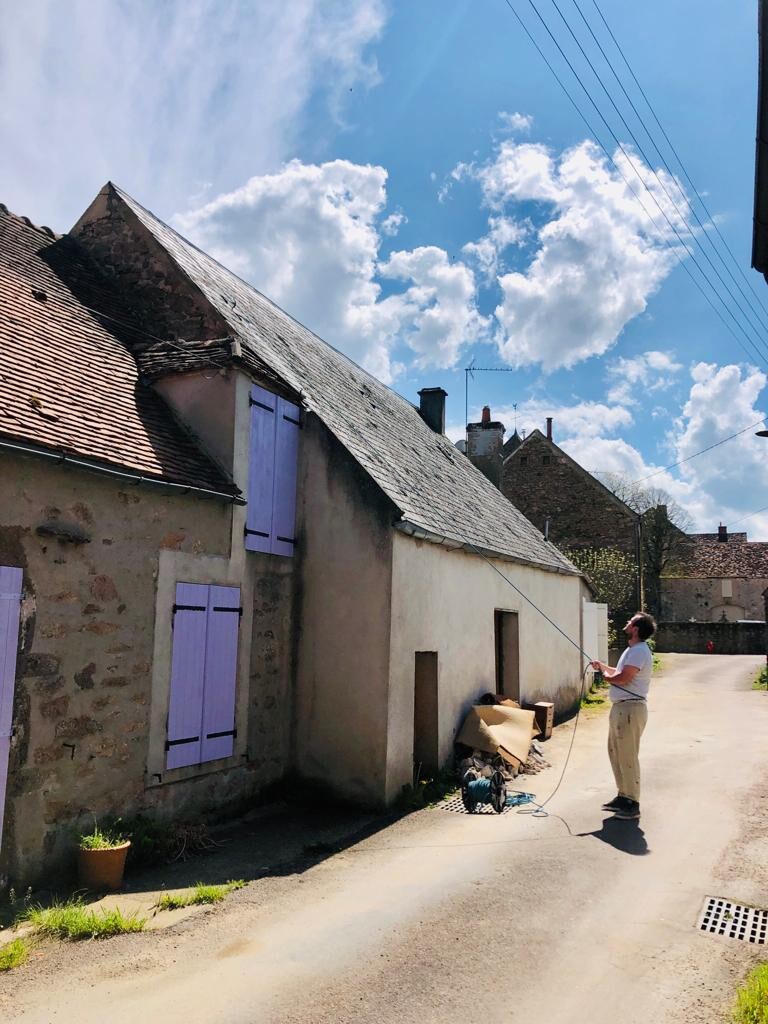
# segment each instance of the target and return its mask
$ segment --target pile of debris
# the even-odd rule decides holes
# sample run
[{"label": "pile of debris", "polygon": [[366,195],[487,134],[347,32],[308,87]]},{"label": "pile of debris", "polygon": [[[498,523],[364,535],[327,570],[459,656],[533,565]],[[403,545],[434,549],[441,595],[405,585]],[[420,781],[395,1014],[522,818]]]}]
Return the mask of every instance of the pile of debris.
[{"label": "pile of debris", "polygon": [[511,781],[519,774],[536,774],[550,765],[544,757],[542,746],[535,737],[539,731],[534,710],[521,708],[517,702],[492,694],[486,694],[477,705],[471,708],[465,719],[456,741],[460,777],[469,769],[473,769],[483,778],[489,778],[498,770],[506,781]]}]

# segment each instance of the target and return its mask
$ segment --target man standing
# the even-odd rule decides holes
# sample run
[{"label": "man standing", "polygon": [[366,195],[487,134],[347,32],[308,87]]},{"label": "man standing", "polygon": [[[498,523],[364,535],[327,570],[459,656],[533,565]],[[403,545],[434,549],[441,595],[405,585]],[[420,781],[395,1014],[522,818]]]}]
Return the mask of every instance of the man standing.
[{"label": "man standing", "polygon": [[647,720],[647,698],[651,679],[653,655],[646,641],[655,633],[656,623],[650,615],[637,612],[626,624],[624,631],[628,638],[628,645],[620,657],[616,669],[598,661],[592,662],[592,668],[601,671],[611,685],[609,695],[612,703],[609,726],[608,751],[618,791],[617,797],[603,805],[603,809],[614,813],[617,818],[636,819],[640,817],[640,782],[639,745]]}]

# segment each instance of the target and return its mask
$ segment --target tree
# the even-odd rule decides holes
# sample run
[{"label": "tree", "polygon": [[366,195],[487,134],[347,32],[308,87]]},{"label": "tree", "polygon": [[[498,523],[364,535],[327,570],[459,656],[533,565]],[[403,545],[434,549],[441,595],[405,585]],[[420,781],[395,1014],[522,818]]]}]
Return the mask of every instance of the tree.
[{"label": "tree", "polygon": [[603,548],[599,549],[565,549],[564,554],[587,576],[594,587],[596,600],[608,605],[609,617],[613,620],[631,611],[635,598],[635,561],[631,556],[617,549]]},{"label": "tree", "polygon": [[687,535],[693,524],[690,515],[662,489],[652,487],[644,488],[622,474],[606,473],[600,476],[601,481],[619,498],[642,517],[641,557],[643,569],[643,588],[646,608],[658,618],[661,610],[661,578],[674,564],[683,560],[692,542]]}]

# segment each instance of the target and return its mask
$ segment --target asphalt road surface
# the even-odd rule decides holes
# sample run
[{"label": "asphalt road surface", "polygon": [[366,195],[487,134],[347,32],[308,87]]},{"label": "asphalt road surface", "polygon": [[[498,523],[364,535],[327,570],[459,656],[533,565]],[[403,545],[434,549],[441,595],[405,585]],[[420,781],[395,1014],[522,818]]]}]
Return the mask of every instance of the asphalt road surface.
[{"label": "asphalt road surface", "polygon": [[[617,822],[599,808],[615,792],[605,749],[607,714],[582,715],[565,778],[544,819],[516,813],[470,817],[435,808],[415,814],[322,861],[301,875],[261,880],[231,898],[224,907],[163,934],[132,936],[78,947],[47,976],[44,968],[14,977],[12,1005],[3,1004],[3,1018],[15,1022],[249,1024],[425,1024],[462,1021],[468,1024],[627,1024],[655,1022],[710,1024],[725,1020],[734,987],[752,963],[768,959],[768,949],[700,933],[695,926],[705,897],[715,895],[768,907],[768,694],[750,690],[760,657],[666,655],[664,669],[652,685],[649,720],[642,746],[643,789],[641,822]],[[559,729],[545,748],[554,768],[520,783],[544,800],[556,783],[573,733],[571,722]]]}]

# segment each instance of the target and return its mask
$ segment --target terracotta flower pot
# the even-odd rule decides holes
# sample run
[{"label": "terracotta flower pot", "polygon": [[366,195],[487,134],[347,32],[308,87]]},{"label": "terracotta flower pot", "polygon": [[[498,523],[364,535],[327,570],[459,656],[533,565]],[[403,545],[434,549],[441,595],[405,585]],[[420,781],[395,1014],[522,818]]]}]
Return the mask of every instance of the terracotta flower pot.
[{"label": "terracotta flower pot", "polygon": [[88,849],[78,848],[78,874],[80,885],[94,891],[105,890],[113,891],[119,889],[122,885],[125,863],[130,841],[126,841],[119,846],[102,849]]}]

